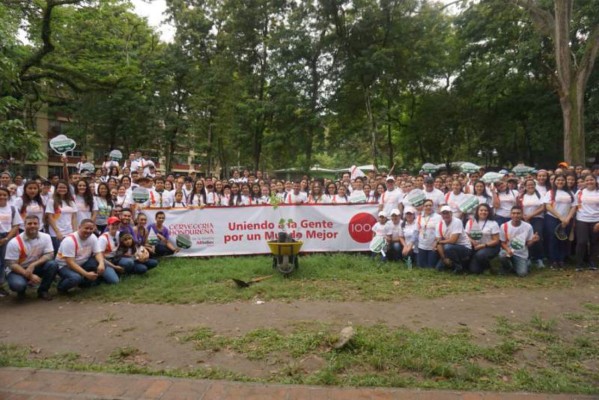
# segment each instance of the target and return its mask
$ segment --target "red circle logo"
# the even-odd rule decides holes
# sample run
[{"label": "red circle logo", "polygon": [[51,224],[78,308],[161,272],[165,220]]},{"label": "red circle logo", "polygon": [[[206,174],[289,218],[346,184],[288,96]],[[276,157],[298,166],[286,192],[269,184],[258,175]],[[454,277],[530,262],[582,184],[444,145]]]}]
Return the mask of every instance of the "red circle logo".
[{"label": "red circle logo", "polygon": [[375,217],[368,213],[358,213],[351,218],[348,228],[350,236],[357,242],[362,243],[369,243],[372,239],[372,229],[373,225],[377,222]]}]

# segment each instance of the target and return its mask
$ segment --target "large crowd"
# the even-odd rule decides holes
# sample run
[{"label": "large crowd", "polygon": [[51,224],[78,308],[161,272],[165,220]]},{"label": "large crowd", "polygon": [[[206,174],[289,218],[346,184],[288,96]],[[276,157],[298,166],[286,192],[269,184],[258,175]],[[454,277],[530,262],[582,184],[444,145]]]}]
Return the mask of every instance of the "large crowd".
[{"label": "large crowd", "polygon": [[[230,180],[210,176],[161,174],[153,163],[136,151],[123,163],[107,159],[96,171],[84,170],[89,165],[85,156],[69,171],[65,156],[63,176],[25,177],[4,172],[0,174],[0,296],[9,295],[6,286],[23,298],[28,287],[36,287],[39,298],[50,300],[49,290],[58,275],[57,292],[66,293],[75,288],[105,283],[114,284],[125,274],[143,274],[159,265],[159,257],[179,252],[165,225],[166,214],[162,211],[156,213],[154,222],[149,224],[144,208],[174,208],[239,207],[270,204],[342,204],[369,203],[378,206],[378,221],[372,228],[373,242],[378,241],[382,260],[404,260],[410,265],[459,272],[481,273],[490,268],[490,260],[500,257],[502,272],[526,276],[532,267],[545,268],[545,259],[552,268],[564,268],[569,258],[573,256],[576,270],[596,270],[595,262],[599,251],[599,166],[588,168],[561,163],[552,170],[535,170],[522,177],[507,170],[499,170],[500,178],[488,183],[480,179],[485,170],[469,173],[442,171],[432,175],[423,172],[413,175],[407,173],[383,174],[372,171],[358,174],[344,173],[337,179],[316,179],[305,176],[297,180],[282,180],[271,178],[259,171],[233,171]],[[467,198],[476,198],[476,208],[466,211],[461,206]],[[420,202],[414,201],[419,190],[423,195]]]}]

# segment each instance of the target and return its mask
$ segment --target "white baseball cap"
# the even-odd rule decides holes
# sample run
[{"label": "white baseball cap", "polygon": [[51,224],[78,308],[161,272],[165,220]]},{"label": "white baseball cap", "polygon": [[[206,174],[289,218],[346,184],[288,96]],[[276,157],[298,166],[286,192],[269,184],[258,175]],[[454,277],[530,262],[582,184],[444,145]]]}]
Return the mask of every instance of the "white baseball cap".
[{"label": "white baseball cap", "polygon": [[441,207],[440,211],[441,213],[446,212],[452,212],[452,210],[450,206],[446,205],[445,205]]},{"label": "white baseball cap", "polygon": [[417,212],[417,211],[414,207],[410,206],[407,206],[404,211],[404,215],[411,213],[415,215]]},{"label": "white baseball cap", "polygon": [[395,215],[400,216],[401,214],[399,210],[397,209],[392,209],[390,213],[391,216]]},{"label": "white baseball cap", "polygon": [[384,217],[386,218],[387,216],[385,212],[384,211],[380,211],[378,214],[379,217]]}]

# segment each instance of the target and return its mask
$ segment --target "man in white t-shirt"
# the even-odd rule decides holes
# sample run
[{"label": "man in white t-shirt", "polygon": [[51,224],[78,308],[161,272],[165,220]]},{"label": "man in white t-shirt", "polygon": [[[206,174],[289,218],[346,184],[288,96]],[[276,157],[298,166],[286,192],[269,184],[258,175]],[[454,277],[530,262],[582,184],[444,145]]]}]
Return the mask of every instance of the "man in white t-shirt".
[{"label": "man in white t-shirt", "polygon": [[17,294],[19,298],[24,298],[28,284],[39,285],[37,293],[39,298],[46,300],[52,300],[52,296],[48,292],[51,285],[57,272],[57,265],[54,259],[54,252],[50,235],[39,231],[40,223],[38,216],[34,215],[30,215],[25,218],[25,228],[24,232],[16,236],[8,243],[5,258],[8,287]]},{"label": "man in white t-shirt", "polygon": [[395,179],[393,176],[389,175],[386,180],[386,185],[387,189],[381,196],[379,202],[379,211],[383,211],[386,215],[390,215],[391,211],[394,209],[400,209],[399,205],[403,198],[402,193],[400,189],[396,187],[395,183]]},{"label": "man in white t-shirt", "polygon": [[434,188],[434,180],[431,176],[424,178],[424,192],[426,199],[429,199],[433,201],[433,209],[436,211],[440,211],[441,206],[446,205],[445,196],[441,190]]},{"label": "man in white t-shirt", "polygon": [[453,216],[451,206],[445,205],[440,209],[442,218],[435,230],[436,248],[439,255],[439,261],[436,269],[441,270],[452,267],[454,273],[460,273],[464,271],[463,265],[467,265],[471,254],[472,246],[470,241],[465,231],[461,220]]},{"label": "man in white t-shirt", "polygon": [[306,192],[301,191],[301,185],[299,181],[293,181],[293,188],[291,192],[287,192],[285,196],[285,201],[284,199],[285,204],[300,204],[307,203],[308,200]]},{"label": "man in white t-shirt", "polygon": [[172,207],[174,202],[173,195],[169,192],[165,190],[165,182],[164,178],[160,177],[161,178],[155,178],[154,183],[155,187],[149,191],[149,206],[152,208],[168,208]]},{"label": "man in white t-shirt", "polygon": [[61,243],[58,251],[56,260],[58,264],[59,269],[58,273],[61,279],[57,287],[59,293],[66,293],[71,289],[80,285],[84,285],[88,286],[99,282],[98,279],[101,278],[108,283],[118,283],[118,277],[115,271],[110,267],[105,266],[104,262],[103,253],[99,245],[98,239],[93,233],[96,227],[92,220],[86,219],[80,222],[77,232],[66,236]]},{"label": "man in white t-shirt", "polygon": [[523,215],[523,209],[519,206],[514,206],[511,210],[511,220],[501,225],[499,233],[500,237],[502,250],[499,256],[501,263],[504,272],[514,271],[518,276],[523,277],[529,274],[528,247],[532,246],[535,242],[539,241],[539,236],[535,232],[533,235],[533,228],[529,223],[522,221]]}]

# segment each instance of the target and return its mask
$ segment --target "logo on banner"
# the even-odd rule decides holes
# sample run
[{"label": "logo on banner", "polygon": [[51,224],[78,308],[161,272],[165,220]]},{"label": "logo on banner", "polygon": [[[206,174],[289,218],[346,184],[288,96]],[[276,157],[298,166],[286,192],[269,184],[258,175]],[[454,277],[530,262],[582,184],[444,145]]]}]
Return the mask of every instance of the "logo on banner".
[{"label": "logo on banner", "polygon": [[352,217],[349,223],[348,230],[349,228],[349,233],[353,240],[359,243],[369,243],[372,239],[372,229],[373,225],[377,222],[375,217],[371,214],[367,213],[358,213]]}]

